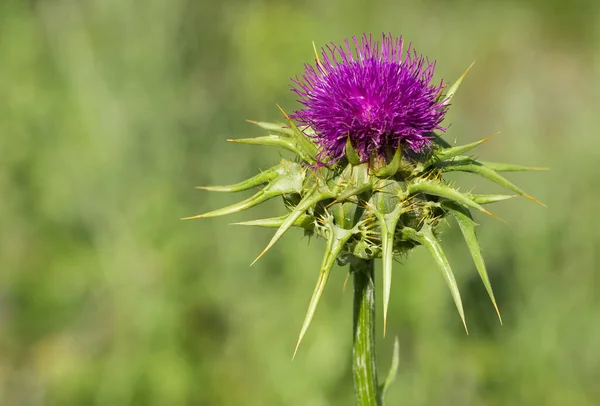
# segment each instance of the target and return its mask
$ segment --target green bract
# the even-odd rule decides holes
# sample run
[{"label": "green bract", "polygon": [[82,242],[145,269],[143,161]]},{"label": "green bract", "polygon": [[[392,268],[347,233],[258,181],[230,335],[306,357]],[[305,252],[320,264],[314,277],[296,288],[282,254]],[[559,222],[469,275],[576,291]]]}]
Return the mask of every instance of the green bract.
[{"label": "green bract", "polygon": [[[287,124],[251,122],[268,131],[268,135],[255,138],[229,140],[238,143],[273,146],[292,151],[296,156],[294,161],[284,159],[277,165],[247,180],[231,186],[202,187],[213,191],[236,192],[258,187],[259,191],[251,197],[233,205],[190,218],[214,217],[242,211],[280,195],[289,213],[283,216],[245,222],[236,224],[278,228],[274,236],[253,264],[292,227],[302,227],[308,235],[316,234],[326,239],[326,248],[318,278],[299,337],[299,345],[311,321],[334,263],[347,263],[352,256],[365,260],[383,258],[383,272],[384,333],[391,290],[393,257],[405,254],[415,247],[421,245],[425,246],[435,259],[449,288],[459,314],[466,330],[465,318],[460,294],[454,275],[437,236],[438,226],[443,218],[454,218],[459,226],[493,305],[500,316],[475,233],[475,225],[470,211],[475,210],[493,216],[483,205],[507,199],[515,195],[486,195],[463,193],[444,180],[443,173],[455,171],[469,172],[483,177],[533,201],[538,202],[498,173],[504,171],[524,171],[542,169],[522,166],[479,161],[465,154],[490,138],[462,146],[451,146],[434,133],[433,147],[426,155],[404,154],[400,149],[390,151],[386,159],[374,157],[369,162],[361,163],[350,142],[346,146],[346,157],[331,165],[317,165],[318,149],[310,137],[311,128],[298,128],[286,114]],[[453,96],[462,80],[464,75],[444,94],[448,100]]]}]

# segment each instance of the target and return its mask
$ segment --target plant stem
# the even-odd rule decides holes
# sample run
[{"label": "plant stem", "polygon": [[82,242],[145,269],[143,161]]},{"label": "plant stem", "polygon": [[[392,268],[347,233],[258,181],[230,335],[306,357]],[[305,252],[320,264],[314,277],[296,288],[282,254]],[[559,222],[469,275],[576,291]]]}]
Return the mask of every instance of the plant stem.
[{"label": "plant stem", "polygon": [[353,350],[353,373],[356,399],[358,406],[381,406],[382,402],[380,397],[377,378],[375,342],[375,296],[374,273],[374,260],[363,260],[353,257],[349,267],[354,279],[354,285]]}]

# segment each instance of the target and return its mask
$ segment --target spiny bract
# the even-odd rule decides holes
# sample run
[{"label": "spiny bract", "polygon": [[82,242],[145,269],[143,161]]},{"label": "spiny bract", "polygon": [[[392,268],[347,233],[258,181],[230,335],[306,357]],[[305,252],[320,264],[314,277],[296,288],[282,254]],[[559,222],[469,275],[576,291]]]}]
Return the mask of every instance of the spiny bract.
[{"label": "spiny bract", "polygon": [[[469,172],[483,177],[506,188],[515,194],[538,202],[498,173],[504,171],[524,171],[542,169],[509,164],[481,162],[466,154],[489,138],[463,146],[450,146],[432,129],[422,134],[423,139],[431,140],[428,148],[415,151],[398,142],[373,150],[363,148],[357,153],[351,134],[345,142],[342,155],[333,160],[321,161],[324,145],[319,143],[317,129],[305,126],[298,127],[286,113],[286,124],[251,122],[268,131],[268,135],[252,138],[230,140],[238,143],[272,146],[291,151],[296,155],[292,161],[284,159],[277,165],[243,182],[228,186],[201,187],[213,191],[236,192],[258,187],[259,191],[248,199],[227,207],[189,218],[206,218],[239,212],[281,195],[288,213],[282,216],[245,222],[237,224],[277,228],[276,233],[258,259],[269,249],[292,227],[302,227],[308,235],[316,234],[326,239],[326,248],[318,279],[299,338],[299,344],[307,330],[321,296],[334,263],[346,264],[353,257],[367,260],[383,258],[383,272],[384,333],[391,288],[393,257],[405,254],[416,246],[423,245],[428,249],[441,269],[465,328],[465,318],[459,290],[455,278],[437,237],[437,230],[441,220],[450,217],[458,223],[489,296],[500,317],[476,236],[471,209],[492,215],[482,206],[513,197],[515,195],[487,195],[462,193],[444,180],[443,173],[454,171]],[[437,98],[449,104],[466,73]],[[324,67],[319,73],[327,74]]]}]

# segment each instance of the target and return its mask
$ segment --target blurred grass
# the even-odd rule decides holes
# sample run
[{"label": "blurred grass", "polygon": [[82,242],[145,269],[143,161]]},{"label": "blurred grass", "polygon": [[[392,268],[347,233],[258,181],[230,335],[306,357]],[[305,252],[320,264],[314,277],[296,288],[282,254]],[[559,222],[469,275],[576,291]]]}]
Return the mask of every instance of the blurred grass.
[{"label": "blurred grass", "polygon": [[[546,210],[522,199],[499,204],[496,211],[510,226],[482,217],[480,235],[505,325],[501,328],[455,227],[448,230],[444,240],[462,288],[471,335],[465,336],[443,282],[426,253],[418,251],[395,270],[388,338],[380,341],[380,368],[387,370],[394,334],[401,339],[400,375],[389,391],[389,404],[436,405],[595,405],[600,403],[600,328],[599,269],[600,235],[594,212],[599,198],[600,146],[598,135],[600,100],[600,8],[596,1],[414,1],[340,2],[146,0],[30,1],[5,0],[0,3],[0,355],[0,405],[352,405],[350,371],[350,289],[342,290],[346,270],[337,269],[296,360],[291,362],[292,349],[316,278],[322,247],[293,232],[251,269],[248,264],[270,239],[270,231],[225,226],[229,221],[261,217],[282,208],[274,202],[235,218],[182,222],[177,219],[232,202],[235,197],[193,190],[194,185],[235,182],[273,164],[279,153],[226,143],[224,139],[261,134],[243,119],[279,120],[276,102],[289,111],[297,107],[288,79],[302,72],[302,63],[312,60],[311,40],[320,45],[366,31],[401,34],[438,63],[438,77],[452,81],[475,59],[476,63],[450,110],[448,139],[467,143],[501,130],[503,134],[478,149],[481,158],[552,167],[550,173],[516,174],[510,177],[549,206]],[[456,178],[467,188],[479,182],[467,176]]]}]

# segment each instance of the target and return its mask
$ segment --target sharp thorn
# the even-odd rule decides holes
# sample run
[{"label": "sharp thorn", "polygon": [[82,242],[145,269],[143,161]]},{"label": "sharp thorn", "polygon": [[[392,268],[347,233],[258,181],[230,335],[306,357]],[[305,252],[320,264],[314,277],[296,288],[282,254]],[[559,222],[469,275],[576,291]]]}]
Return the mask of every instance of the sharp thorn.
[{"label": "sharp thorn", "polygon": [[299,348],[300,342],[301,344],[301,339],[299,339],[295,347],[295,349],[292,357],[292,361],[294,361],[296,355]]},{"label": "sharp thorn", "polygon": [[490,140],[500,134],[500,131],[497,132],[481,140],[481,143],[484,143]]},{"label": "sharp thorn", "polygon": [[384,313],[383,324],[383,336],[385,339],[387,327],[387,313],[388,312]]},{"label": "sharp thorn", "polygon": [[181,220],[187,220],[203,218],[204,216],[204,214],[200,214],[200,215],[193,216],[181,218]]},{"label": "sharp thorn", "polygon": [[501,315],[498,307],[495,301],[494,300],[493,305],[497,313],[500,323],[501,327],[503,324],[503,323]]},{"label": "sharp thorn", "polygon": [[506,224],[508,224],[507,221],[506,221],[498,216],[484,209],[482,211],[483,213],[488,215],[495,219],[500,221]]},{"label": "sharp thorn", "polygon": [[525,195],[526,198],[542,206],[547,208],[547,205],[546,205],[540,201],[536,199],[531,196],[527,195]]},{"label": "sharp thorn", "polygon": [[316,60],[318,65],[322,68],[322,65],[317,51],[316,46],[314,41],[312,41],[313,49],[315,54]]},{"label": "sharp thorn", "polygon": [[264,249],[250,265],[251,268],[263,255],[267,252],[268,248]]},{"label": "sharp thorn", "polygon": [[476,61],[473,61],[470,65],[465,71],[462,75],[462,76],[460,77],[464,79],[470,70],[474,65]]},{"label": "sharp thorn", "polygon": [[287,113],[285,112],[281,106],[278,105],[280,104],[276,104],[276,105],[280,110],[288,121],[291,120]]}]

